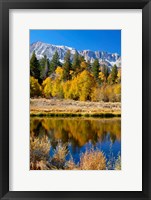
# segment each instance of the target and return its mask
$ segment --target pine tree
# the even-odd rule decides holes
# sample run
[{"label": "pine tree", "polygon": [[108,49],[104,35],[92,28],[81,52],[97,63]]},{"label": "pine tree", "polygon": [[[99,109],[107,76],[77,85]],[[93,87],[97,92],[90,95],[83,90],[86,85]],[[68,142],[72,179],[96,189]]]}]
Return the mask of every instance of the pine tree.
[{"label": "pine tree", "polygon": [[87,70],[87,71],[91,72],[91,66],[92,68],[90,60],[87,61],[87,67],[88,65]]},{"label": "pine tree", "polygon": [[118,69],[117,79],[117,83],[121,83],[121,68]]},{"label": "pine tree", "polygon": [[80,64],[79,55],[77,51],[74,55],[73,59],[72,68],[73,72],[74,71],[78,68],[79,68]]},{"label": "pine tree", "polygon": [[52,74],[54,71],[55,73],[55,71],[58,65],[59,66],[60,66],[59,55],[57,51],[54,53],[54,54],[50,63],[49,72],[49,74]]},{"label": "pine tree", "polygon": [[30,75],[34,77],[36,79],[38,79],[38,82],[41,83],[40,72],[40,67],[38,59],[37,60],[36,55],[34,51],[30,60]]},{"label": "pine tree", "polygon": [[44,57],[39,61],[40,63],[40,76],[43,81],[48,75],[49,68],[48,70],[49,66],[49,60],[48,60],[46,55],[44,55]]},{"label": "pine tree", "polygon": [[111,72],[111,77],[112,83],[115,83],[116,81],[118,72],[117,67],[118,66],[114,65]]},{"label": "pine tree", "polygon": [[92,65],[92,72],[96,80],[98,80],[99,74],[99,66],[100,68],[98,59],[95,59],[95,60]]},{"label": "pine tree", "polygon": [[63,67],[63,78],[66,82],[66,80],[70,80],[71,76],[70,74],[71,66],[70,55],[70,51],[68,50],[65,56],[64,61],[65,61]]},{"label": "pine tree", "polygon": [[101,70],[104,75],[105,79],[106,82],[109,75],[109,71],[108,67],[104,65],[104,67],[103,65]]},{"label": "pine tree", "polygon": [[85,62],[85,60],[84,56],[79,55],[79,59],[80,63],[83,62]]}]

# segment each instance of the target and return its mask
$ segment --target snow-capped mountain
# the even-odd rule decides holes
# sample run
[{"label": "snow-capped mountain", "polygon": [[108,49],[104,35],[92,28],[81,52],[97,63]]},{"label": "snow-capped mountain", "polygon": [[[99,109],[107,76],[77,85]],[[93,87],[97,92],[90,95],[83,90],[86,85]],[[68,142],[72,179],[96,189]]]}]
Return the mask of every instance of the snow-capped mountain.
[{"label": "snow-capped mountain", "polygon": [[96,58],[98,59],[100,64],[104,64],[110,67],[114,65],[115,64],[118,66],[116,67],[121,67],[121,56],[116,53],[110,53],[103,51],[97,51],[85,50],[79,51],[72,47],[62,46],[49,44],[41,42],[38,41],[30,45],[30,58],[32,54],[35,50],[35,52],[37,59],[40,59],[44,57],[45,54],[50,61],[57,50],[58,53],[60,58],[60,62],[62,62],[63,64],[65,53],[66,55],[67,50],[70,50],[71,56],[71,60],[76,51],[81,55],[84,56],[85,60],[88,61],[88,60],[92,63]]}]

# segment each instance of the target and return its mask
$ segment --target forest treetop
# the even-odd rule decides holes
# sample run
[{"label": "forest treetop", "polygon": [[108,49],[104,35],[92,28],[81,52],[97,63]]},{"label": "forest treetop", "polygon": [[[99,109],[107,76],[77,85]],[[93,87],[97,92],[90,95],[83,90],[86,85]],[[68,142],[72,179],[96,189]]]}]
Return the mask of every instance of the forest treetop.
[{"label": "forest treetop", "polygon": [[57,50],[50,61],[45,55],[42,59],[38,60],[34,51],[30,60],[30,96],[33,97],[39,96],[47,98],[55,97],[60,98],[79,100],[84,101],[88,100],[93,101],[103,101],[105,102],[110,101],[115,102],[121,100],[121,68],[119,68],[115,65],[111,68],[105,65],[100,65],[98,59],[95,59],[93,63],[87,62],[84,57],[78,54],[78,52],[75,53],[72,62],[71,59],[71,55],[69,49],[64,57],[64,61],[62,64],[59,60],[59,56]]}]

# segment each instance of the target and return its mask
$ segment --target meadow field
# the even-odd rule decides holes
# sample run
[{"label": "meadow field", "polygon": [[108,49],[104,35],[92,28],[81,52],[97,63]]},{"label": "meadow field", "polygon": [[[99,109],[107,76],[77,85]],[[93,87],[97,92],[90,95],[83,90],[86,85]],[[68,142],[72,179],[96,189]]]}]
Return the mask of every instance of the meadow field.
[{"label": "meadow field", "polygon": [[121,115],[121,103],[119,102],[105,102],[107,103],[101,102],[96,102],[86,101],[86,102],[71,100],[57,99],[51,98],[53,99],[38,98],[32,99],[34,98],[30,99],[30,112],[31,116],[94,116],[114,117],[116,116],[120,117]]}]

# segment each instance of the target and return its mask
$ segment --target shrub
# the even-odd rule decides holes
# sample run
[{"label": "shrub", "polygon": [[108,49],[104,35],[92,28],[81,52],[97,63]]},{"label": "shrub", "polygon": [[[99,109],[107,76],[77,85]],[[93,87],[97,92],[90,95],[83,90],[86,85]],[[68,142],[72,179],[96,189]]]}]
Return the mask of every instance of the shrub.
[{"label": "shrub", "polygon": [[97,101],[112,102],[120,102],[121,100],[121,85],[119,84],[109,85],[105,84],[105,85],[100,86],[102,87],[97,87],[93,89],[91,96],[91,100],[93,101]]},{"label": "shrub", "polygon": [[66,162],[66,169],[69,170],[78,170],[79,169],[77,165],[75,164],[73,160],[70,160]]},{"label": "shrub", "polygon": [[67,146],[66,144],[63,144],[59,142],[55,150],[54,149],[54,154],[52,159],[51,162],[52,166],[56,167],[58,169],[63,169],[65,167],[66,157],[68,153]]},{"label": "shrub", "polygon": [[48,160],[49,160],[50,143],[50,142],[47,136],[45,136],[41,138],[35,137],[37,138],[31,137],[30,140],[30,169],[39,169],[44,170],[48,168],[49,164]]},{"label": "shrub", "polygon": [[121,156],[119,154],[118,157],[115,163],[115,170],[121,170]]},{"label": "shrub", "polygon": [[116,102],[120,102],[121,100],[121,84],[115,84],[114,87],[115,100]]},{"label": "shrub", "polygon": [[83,170],[105,170],[106,168],[106,161],[105,157],[102,152],[98,150],[94,151],[95,150],[89,150],[91,151],[87,151],[83,154],[82,155],[80,159],[80,169]]},{"label": "shrub", "polygon": [[[121,168],[121,158],[120,153],[115,161],[114,157],[109,159],[108,163],[106,163],[106,159],[104,155],[100,150],[92,148],[91,150],[87,150],[85,153],[81,154],[80,161],[77,165],[75,163],[67,148],[67,144],[62,144],[60,141],[57,145],[54,151],[54,155],[50,157],[49,150],[50,152],[50,142],[47,136],[43,136],[40,140],[40,138],[30,138],[30,169],[33,170],[85,170],[105,170],[109,169],[120,170]],[[70,154],[70,159],[66,161],[67,155],[69,156]]]},{"label": "shrub", "polygon": [[44,160],[42,160],[40,161],[30,162],[30,170],[50,170],[50,166],[48,162]]}]

